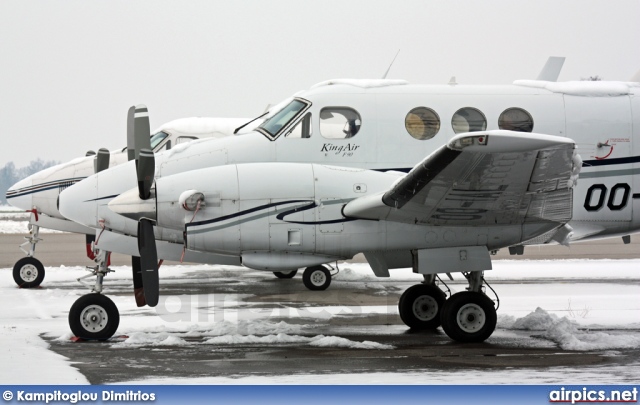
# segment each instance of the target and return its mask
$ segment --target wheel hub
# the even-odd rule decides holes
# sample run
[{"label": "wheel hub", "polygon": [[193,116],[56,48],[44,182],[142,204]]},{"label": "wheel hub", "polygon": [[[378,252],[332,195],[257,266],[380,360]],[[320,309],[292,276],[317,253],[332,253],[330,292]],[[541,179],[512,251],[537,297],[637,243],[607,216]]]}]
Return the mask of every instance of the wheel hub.
[{"label": "wheel hub", "polygon": [[483,309],[477,304],[470,303],[462,306],[458,312],[456,318],[457,323],[460,328],[465,332],[469,333],[473,333],[477,332],[485,325],[486,317]]},{"label": "wheel hub", "polygon": [[26,282],[31,282],[35,281],[38,275],[38,271],[36,267],[30,264],[25,264],[20,270],[20,277]]},{"label": "wheel hub", "polygon": [[108,316],[105,310],[101,306],[95,305],[90,305],[84,309],[81,313],[80,317],[81,323],[86,330],[92,332],[98,332],[103,330],[107,326],[108,322]]},{"label": "wheel hub", "polygon": [[316,271],[314,272],[313,272],[310,278],[312,283],[317,286],[321,286],[322,285],[326,282],[326,278],[325,274],[321,271]]},{"label": "wheel hub", "polygon": [[432,319],[437,315],[438,311],[438,303],[432,296],[424,295],[419,297],[414,301],[413,306],[413,314],[421,321],[428,321]]}]

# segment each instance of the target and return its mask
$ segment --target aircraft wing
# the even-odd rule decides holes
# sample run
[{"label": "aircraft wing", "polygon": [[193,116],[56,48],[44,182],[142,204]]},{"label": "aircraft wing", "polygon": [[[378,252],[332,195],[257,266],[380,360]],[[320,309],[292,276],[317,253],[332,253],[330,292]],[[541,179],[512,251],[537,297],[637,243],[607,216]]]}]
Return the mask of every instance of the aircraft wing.
[{"label": "aircraft wing", "polygon": [[469,226],[509,225],[536,222],[555,222],[562,225],[572,218],[572,189],[581,166],[581,159],[576,153],[574,143],[571,139],[547,135],[507,131],[485,131],[457,135],[446,145],[437,150],[417,165],[405,176],[401,178],[386,191],[352,200],[344,207],[343,212],[347,217],[432,225]]}]

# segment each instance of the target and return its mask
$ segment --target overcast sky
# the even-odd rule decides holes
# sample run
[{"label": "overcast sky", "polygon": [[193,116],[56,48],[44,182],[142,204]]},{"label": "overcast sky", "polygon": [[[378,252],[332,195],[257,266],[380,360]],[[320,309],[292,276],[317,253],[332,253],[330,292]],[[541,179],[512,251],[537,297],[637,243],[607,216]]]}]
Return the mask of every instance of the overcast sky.
[{"label": "overcast sky", "polygon": [[19,167],[36,158],[65,161],[101,147],[113,149],[126,145],[126,111],[131,104],[145,103],[149,108],[152,128],[173,119],[191,116],[254,117],[268,105],[329,78],[380,78],[399,48],[400,53],[388,76],[416,83],[446,83],[453,74],[461,84],[507,84],[517,79],[535,78],[549,55],[568,57],[559,80],[573,80],[597,74],[609,80],[629,80],[640,68],[640,1],[539,1],[324,1],[85,1],[21,1],[0,0],[0,129],[4,142],[0,149],[0,167],[12,160]]}]

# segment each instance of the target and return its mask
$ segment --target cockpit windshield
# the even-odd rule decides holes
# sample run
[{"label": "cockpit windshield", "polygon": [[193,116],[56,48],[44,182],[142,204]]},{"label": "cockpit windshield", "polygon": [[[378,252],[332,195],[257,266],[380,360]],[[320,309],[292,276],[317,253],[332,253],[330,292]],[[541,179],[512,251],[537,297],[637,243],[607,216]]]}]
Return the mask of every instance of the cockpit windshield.
[{"label": "cockpit windshield", "polygon": [[151,136],[150,143],[151,149],[153,150],[169,135],[166,133],[161,131]]},{"label": "cockpit windshield", "polygon": [[283,129],[299,115],[310,104],[299,99],[295,99],[269,118],[264,121],[257,129],[272,140],[275,139],[279,132]]}]

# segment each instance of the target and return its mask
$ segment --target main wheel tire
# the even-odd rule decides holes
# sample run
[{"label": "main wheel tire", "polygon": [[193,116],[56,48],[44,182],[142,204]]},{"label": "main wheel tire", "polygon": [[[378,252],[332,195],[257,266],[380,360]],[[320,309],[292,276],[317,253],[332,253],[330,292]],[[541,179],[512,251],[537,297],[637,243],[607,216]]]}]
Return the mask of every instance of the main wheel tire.
[{"label": "main wheel tire", "polygon": [[93,293],[80,297],[72,306],[70,310],[68,319],[70,328],[75,335],[80,338],[90,340],[106,340],[112,337],[115,333],[119,325],[119,312],[116,306],[111,299],[101,294]]},{"label": "main wheel tire", "polygon": [[457,341],[465,343],[475,343],[482,342],[492,335],[495,329],[497,321],[497,315],[494,304],[485,294],[477,292],[470,292],[468,291],[455,294],[447,300],[443,306],[441,313],[441,320],[443,329],[450,338]]},{"label": "main wheel tire", "polygon": [[34,288],[39,286],[42,282],[45,276],[45,271],[44,267],[40,261],[33,257],[24,257],[16,262],[13,269],[13,279],[20,288]]},{"label": "main wheel tire", "polygon": [[310,290],[326,290],[331,283],[331,275],[328,269],[322,266],[315,266],[306,268],[303,274],[303,282],[306,287]]},{"label": "main wheel tire", "polygon": [[281,279],[290,279],[294,277],[297,273],[297,270],[292,270],[294,271],[286,272],[279,272],[281,271],[273,272],[273,273],[275,276]]},{"label": "main wheel tire", "polygon": [[411,287],[404,292],[400,298],[398,305],[400,316],[403,322],[412,329],[419,330],[423,330],[436,329],[441,324],[440,315],[442,307],[446,300],[446,295],[437,287],[433,285],[418,284]]}]

